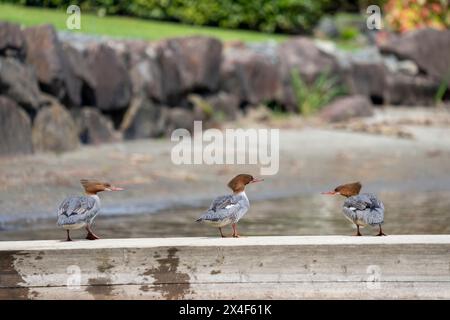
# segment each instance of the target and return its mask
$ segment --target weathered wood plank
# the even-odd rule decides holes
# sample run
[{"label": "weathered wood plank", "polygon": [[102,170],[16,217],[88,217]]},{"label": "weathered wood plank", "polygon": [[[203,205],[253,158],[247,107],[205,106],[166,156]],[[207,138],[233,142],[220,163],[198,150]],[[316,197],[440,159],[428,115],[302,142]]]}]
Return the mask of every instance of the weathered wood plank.
[{"label": "weathered wood plank", "polygon": [[78,298],[82,299],[101,298],[153,298],[157,299],[200,298],[356,298],[450,298],[450,236],[418,235],[414,236],[362,237],[323,236],[313,237],[254,237],[234,239],[204,238],[112,239],[108,240],[67,242],[48,241],[0,242],[0,298]]},{"label": "weathered wood plank", "polygon": [[[59,299],[63,300],[84,299],[110,299],[165,299],[172,298],[195,299],[225,299],[229,300],[238,299],[450,299],[450,282],[380,282],[375,287],[371,284],[358,282],[302,282],[300,283],[234,283],[232,289],[228,283],[218,283],[194,284],[190,285],[189,290],[181,296],[170,296],[171,293],[181,292],[178,284],[160,285],[122,285],[81,287],[77,289],[69,289],[65,287],[38,287],[30,288],[27,296],[31,299]],[[0,288],[0,299],[15,299],[22,294],[21,289],[17,288],[9,289]]]}]

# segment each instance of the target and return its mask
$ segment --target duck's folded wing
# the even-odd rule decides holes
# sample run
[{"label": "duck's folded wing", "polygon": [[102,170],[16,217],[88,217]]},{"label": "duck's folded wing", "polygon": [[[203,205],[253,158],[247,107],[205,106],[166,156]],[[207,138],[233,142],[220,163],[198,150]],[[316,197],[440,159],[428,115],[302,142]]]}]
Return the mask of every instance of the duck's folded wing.
[{"label": "duck's folded wing", "polygon": [[371,207],[372,203],[370,199],[370,198],[365,195],[355,195],[357,196],[348,197],[344,203],[344,208],[347,208],[351,210],[361,210],[361,211]]},{"label": "duck's folded wing", "polygon": [[63,201],[58,209],[58,214],[57,212],[58,220],[58,224],[73,224],[85,221],[91,218],[95,215],[97,211],[95,199],[85,196],[81,196],[79,197],[68,197]]},{"label": "duck's folded wing", "polygon": [[230,204],[225,207],[226,208],[222,208],[215,210],[216,211],[210,209],[203,213],[197,221],[201,221],[204,220],[216,222],[221,221],[223,221],[227,219],[234,220],[237,216],[242,208],[241,204],[237,203],[233,203],[235,204]]},{"label": "duck's folded wing", "polygon": [[214,199],[211,204],[209,208],[209,210],[211,210],[215,211],[226,208],[231,205],[233,205],[237,203],[238,202],[235,196],[233,195],[226,195],[224,196],[220,196]]}]

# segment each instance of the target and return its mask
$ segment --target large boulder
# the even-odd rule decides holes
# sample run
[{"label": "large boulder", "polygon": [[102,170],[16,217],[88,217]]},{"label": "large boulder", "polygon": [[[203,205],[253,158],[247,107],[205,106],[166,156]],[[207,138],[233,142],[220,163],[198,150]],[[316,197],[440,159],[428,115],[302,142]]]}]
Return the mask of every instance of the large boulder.
[{"label": "large boulder", "polygon": [[312,39],[304,37],[296,37],[282,43],[278,48],[278,53],[281,77],[283,85],[283,92],[281,102],[286,106],[288,110],[295,110],[297,102],[295,96],[292,86],[292,72],[298,72],[302,78],[306,83],[312,83],[317,77],[325,72],[332,74],[336,74],[339,70],[337,60],[331,55],[319,49]]},{"label": "large boulder", "polygon": [[286,41],[281,44],[278,49],[278,52],[283,80],[290,80],[292,71],[297,70],[304,77],[306,82],[311,82],[316,79],[317,76],[326,71],[332,73],[338,71],[338,65],[336,60],[334,57],[318,48],[312,39],[304,37],[297,37]]},{"label": "large boulder", "polygon": [[27,45],[27,63],[31,64],[34,68],[42,90],[53,95],[66,104],[79,106],[81,103],[81,98],[79,90],[80,85],[72,85],[78,81],[73,73],[64,54],[61,43],[58,39],[57,33],[52,25],[43,25],[25,29],[24,33]]},{"label": "large boulder", "polygon": [[111,111],[126,108],[130,102],[131,92],[131,86],[128,73],[124,63],[118,56],[113,49],[103,44],[94,44],[89,47],[86,52],[87,65],[93,76],[94,81],[92,91],[92,96],[90,97],[91,101],[85,101],[88,105],[97,107],[102,110]]},{"label": "large boulder", "polygon": [[63,43],[63,50],[68,62],[70,70],[73,75],[73,80],[67,84],[69,91],[77,95],[80,99],[81,105],[84,105],[88,102],[93,100],[93,89],[95,85],[95,79],[93,74],[87,64],[83,51],[76,48],[67,43]]},{"label": "large boulder", "polygon": [[214,38],[202,37],[187,37],[185,38],[178,38],[161,41],[152,46],[150,51],[152,58],[156,60],[156,64],[159,68],[159,71],[152,62],[151,69],[152,78],[159,77],[161,81],[159,85],[152,82],[153,89],[152,94],[156,100],[169,105],[177,105],[184,97],[188,93],[194,91],[211,92],[217,89],[219,82],[219,74],[221,61],[222,43]]},{"label": "large boulder", "polygon": [[380,37],[378,43],[381,52],[388,54],[393,54],[402,59],[408,59],[414,61],[422,72],[438,81],[442,81],[450,72],[450,30],[439,30],[428,28],[408,32],[398,36],[393,35],[383,38]]},{"label": "large boulder", "polygon": [[219,75],[222,49],[222,45],[220,41],[214,38],[206,37],[194,36],[192,37],[177,38],[167,40],[167,47],[172,53],[176,59],[181,85],[181,89],[185,92],[202,90],[213,91],[217,88],[219,81]]},{"label": "large boulder", "polygon": [[179,102],[183,95],[182,85],[181,83],[180,74],[178,70],[178,63],[177,58],[173,52],[167,45],[167,42],[160,42],[155,45],[156,56],[157,62],[160,69],[161,78],[162,98],[162,102],[171,105],[175,105]]},{"label": "large boulder", "polygon": [[79,146],[78,131],[77,127],[69,112],[64,107],[57,103],[53,103],[52,105],[40,109],[34,121],[32,132],[32,139],[35,152],[36,151],[44,151],[63,152],[73,150]]},{"label": "large boulder", "polygon": [[23,64],[18,60],[11,58],[4,58],[0,57],[0,93],[9,97],[30,111],[34,112],[39,108],[42,103],[41,97],[41,93],[38,86],[38,82],[33,69],[30,67]]},{"label": "large boulder", "polygon": [[323,108],[320,114],[321,118],[328,122],[339,122],[348,120],[352,118],[359,117],[367,117],[373,115],[372,105],[370,100],[366,96],[358,95],[349,96],[338,98]]},{"label": "large boulder", "polygon": [[76,124],[78,129],[78,134],[81,142],[88,144],[93,144],[95,145],[103,143],[116,142],[120,140],[120,135],[114,129],[112,121],[102,114],[100,113],[98,109],[90,108],[83,108],[80,110],[75,110],[72,112]]},{"label": "large boulder", "polygon": [[267,101],[276,99],[281,87],[281,81],[276,63],[266,56],[244,46],[233,46],[225,48],[221,69],[221,89],[238,97],[241,102],[251,104],[256,104]]},{"label": "large boulder", "polygon": [[31,128],[31,122],[26,112],[21,109],[14,101],[9,98],[4,96],[0,96],[0,155],[29,154],[33,152]]},{"label": "large boulder", "polygon": [[412,76],[400,73],[388,73],[386,76],[385,89],[383,94],[384,102],[388,104],[399,105],[432,105],[436,102],[434,100],[439,87],[439,82],[423,76]]},{"label": "large boulder", "polygon": [[387,71],[385,65],[382,63],[370,63],[354,62],[351,66],[346,78],[346,83],[349,90],[352,94],[357,94],[364,95],[371,98],[373,102],[383,103],[383,97],[386,85],[386,77]]},{"label": "large boulder", "polygon": [[[134,63],[130,70],[130,80],[131,78],[133,97],[141,97],[151,99],[160,102],[165,101],[165,95],[163,90],[162,81],[161,82],[162,76],[161,69],[154,55],[149,54],[144,57],[138,62]],[[154,52],[154,49],[150,48],[151,52]]]},{"label": "large boulder", "polygon": [[19,25],[6,22],[0,22],[0,56],[9,56],[24,60],[26,55],[26,46],[24,36],[21,30]]},{"label": "large boulder", "polygon": [[120,127],[120,131],[122,132],[125,139],[138,139],[162,136],[164,134],[167,120],[168,112],[162,107],[153,103],[147,99],[135,98],[130,105],[125,114]]}]

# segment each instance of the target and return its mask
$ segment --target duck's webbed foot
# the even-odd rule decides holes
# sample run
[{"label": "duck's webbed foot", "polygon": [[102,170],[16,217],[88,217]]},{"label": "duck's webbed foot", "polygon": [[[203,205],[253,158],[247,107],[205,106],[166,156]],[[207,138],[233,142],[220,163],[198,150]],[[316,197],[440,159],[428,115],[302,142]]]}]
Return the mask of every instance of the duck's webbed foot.
[{"label": "duck's webbed foot", "polygon": [[386,236],[386,235],[382,230],[381,225],[380,225],[379,229],[379,233],[375,236]]},{"label": "duck's webbed foot", "polygon": [[237,231],[237,227],[235,223],[233,225],[232,223],[233,232],[232,237],[237,238],[241,237],[240,236]]},{"label": "duck's webbed foot", "polygon": [[89,226],[87,226],[86,229],[88,233],[87,234],[86,239],[90,240],[94,240],[101,239],[98,236],[93,233]]}]

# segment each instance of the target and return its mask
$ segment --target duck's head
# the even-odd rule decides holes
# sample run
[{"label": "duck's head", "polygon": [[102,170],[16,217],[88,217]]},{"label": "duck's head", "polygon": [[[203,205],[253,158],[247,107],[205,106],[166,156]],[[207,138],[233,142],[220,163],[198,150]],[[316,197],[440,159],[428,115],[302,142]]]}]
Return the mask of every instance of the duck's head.
[{"label": "duck's head", "polygon": [[236,176],[228,183],[228,187],[233,190],[234,193],[239,193],[244,191],[246,185],[253,183],[264,181],[263,179],[254,178],[252,175],[248,174],[240,174]]},{"label": "duck's head", "polygon": [[103,182],[93,179],[81,179],[80,182],[82,185],[86,193],[87,194],[91,195],[96,194],[99,192],[106,191],[120,191],[125,189],[114,186],[107,182]]},{"label": "duck's head", "polygon": [[358,195],[362,187],[361,183],[359,182],[354,182],[352,183],[344,184],[337,187],[332,191],[326,192],[322,192],[322,194],[333,195],[341,195],[345,197],[350,197],[356,195]]}]

